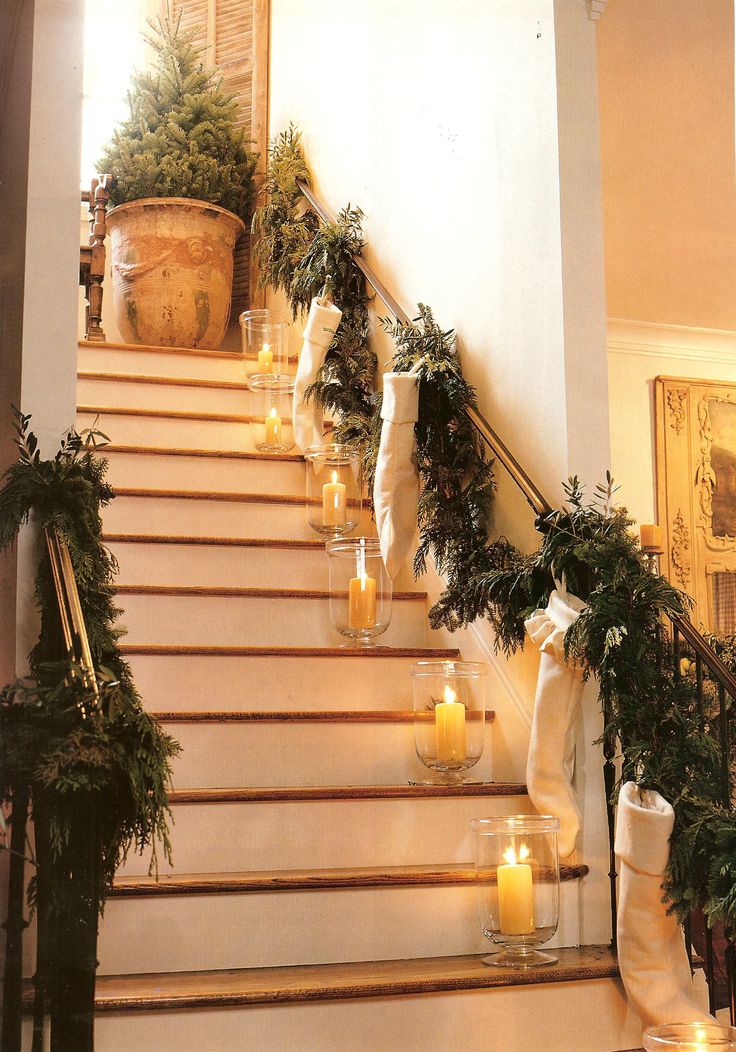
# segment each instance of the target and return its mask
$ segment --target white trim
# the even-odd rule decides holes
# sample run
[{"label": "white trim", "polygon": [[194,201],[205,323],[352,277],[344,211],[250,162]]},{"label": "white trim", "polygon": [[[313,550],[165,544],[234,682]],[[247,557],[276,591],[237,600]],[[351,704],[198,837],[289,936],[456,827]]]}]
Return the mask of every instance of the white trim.
[{"label": "white trim", "polygon": [[736,331],[669,325],[615,318],[608,318],[608,348],[610,353],[660,358],[664,356],[677,359],[694,359],[716,363],[734,364],[736,360]]},{"label": "white trim", "polygon": [[510,676],[506,662],[499,658],[492,641],[489,639],[490,629],[487,622],[482,618],[470,624],[469,628],[486,660],[491,665],[502,684],[522,724],[531,733],[532,716],[528,706],[518,688],[514,679]]}]

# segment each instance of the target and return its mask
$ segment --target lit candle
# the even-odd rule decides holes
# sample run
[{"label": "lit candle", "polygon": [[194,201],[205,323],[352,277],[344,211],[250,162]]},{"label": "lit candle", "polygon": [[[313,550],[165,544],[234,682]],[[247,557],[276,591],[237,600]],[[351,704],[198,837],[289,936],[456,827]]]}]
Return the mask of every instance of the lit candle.
[{"label": "lit candle", "polygon": [[466,753],[465,705],[457,701],[457,695],[450,686],[446,685],[444,689],[444,701],[435,705],[435,715],[436,755],[438,761],[444,763],[464,761]]},{"label": "lit candle", "polygon": [[498,865],[497,876],[500,933],[507,935],[518,935],[531,934],[535,929],[532,872],[531,866],[522,861],[529,856],[529,849],[522,844],[519,854],[520,860],[517,864],[516,854],[513,848],[509,848],[503,855],[506,865]]},{"label": "lit candle", "polygon": [[373,629],[376,625],[376,581],[366,573],[365,564],[365,548],[363,541],[359,553],[358,576],[349,581],[349,614],[348,621],[350,629]]},{"label": "lit candle", "polygon": [[333,470],[332,475],[332,481],[323,485],[322,493],[323,503],[322,522],[324,526],[346,526],[346,485],[337,481],[337,471]]},{"label": "lit candle", "polygon": [[705,1029],[702,1027],[696,1027],[695,1032],[695,1043],[693,1047],[694,1052],[707,1052],[708,1047],[707,1040],[707,1035]]},{"label": "lit candle", "polygon": [[262,350],[258,352],[258,372],[269,374],[273,373],[273,354],[268,343],[264,343]]},{"label": "lit candle", "polygon": [[265,418],[265,445],[278,445],[281,440],[281,419],[277,414],[276,407],[270,409],[270,415]]},{"label": "lit candle", "polygon": [[640,544],[643,549],[650,549],[661,550],[663,546],[663,531],[661,526],[654,524],[644,524],[640,526]]}]

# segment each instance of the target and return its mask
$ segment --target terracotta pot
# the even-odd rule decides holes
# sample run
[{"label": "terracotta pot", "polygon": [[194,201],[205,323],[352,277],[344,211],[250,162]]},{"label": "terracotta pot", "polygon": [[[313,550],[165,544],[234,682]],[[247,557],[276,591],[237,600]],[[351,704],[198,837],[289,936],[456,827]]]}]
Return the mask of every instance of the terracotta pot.
[{"label": "terracotta pot", "polygon": [[125,342],[175,347],[213,349],[222,342],[230,315],[233,271],[233,247],[246,226],[237,216],[219,206],[195,200],[172,198],[149,198],[126,203],[112,209],[106,217],[112,248],[113,303],[118,327]]}]

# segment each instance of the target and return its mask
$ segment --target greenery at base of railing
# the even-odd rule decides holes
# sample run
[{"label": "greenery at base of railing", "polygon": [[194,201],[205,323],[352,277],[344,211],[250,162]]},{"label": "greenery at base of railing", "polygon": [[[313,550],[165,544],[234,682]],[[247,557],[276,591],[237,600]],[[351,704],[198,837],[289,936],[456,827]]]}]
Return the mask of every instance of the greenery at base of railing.
[{"label": "greenery at base of railing", "polygon": [[[153,849],[151,867],[155,868],[157,843],[170,858],[167,793],[171,775],[170,761],[179,747],[144,710],[127,665],[120,652],[114,589],[115,560],[103,543],[100,509],[115,496],[105,481],[107,462],[94,454],[103,437],[93,430],[80,435],[70,430],[53,460],[41,460],[36,438],[29,430],[30,417],[17,414],[19,460],[6,472],[0,496],[0,551],[9,547],[31,514],[38,529],[56,528],[68,545],[98,684],[98,693],[66,653],[50,559],[44,545],[35,584],[35,595],[41,618],[40,638],[29,656],[31,679],[7,686],[0,696],[0,790],[4,799],[12,798],[19,786],[29,787],[36,830],[37,871],[30,888],[38,907],[39,958],[56,971],[47,988],[58,991],[65,973],[80,967],[69,944],[79,937],[79,954],[94,975],[94,944],[97,908],[101,908],[116,871],[130,850]],[[73,1011],[61,1001],[58,1012]],[[92,1017],[92,1001],[84,1008]]]},{"label": "greenery at base of railing", "polygon": [[[673,673],[671,651],[661,628],[663,617],[686,614],[689,600],[662,577],[652,573],[631,530],[633,524],[624,509],[613,506],[614,486],[609,476],[588,503],[576,478],[566,485],[567,505],[546,517],[540,550],[525,556],[503,537],[488,543],[487,519],[493,479],[465,410],[475,404],[474,393],[463,379],[452,332],[442,332],[428,308],[422,307],[412,325],[383,323],[397,345],[393,368],[405,372],[421,360],[417,458],[423,486],[419,510],[420,544],[414,571],[422,573],[429,552],[446,581],[446,590],[429,613],[433,626],[455,629],[484,616],[494,625],[497,647],[509,654],[525,645],[524,620],[536,609],[545,607],[557,579],[588,605],[564,637],[568,657],[598,679],[604,718],[604,739],[609,748],[621,747],[624,778],[658,791],[675,806],[676,819],[665,891],[681,919],[694,907],[702,907],[710,920],[724,920],[729,933],[736,931],[736,816],[721,804],[723,794],[715,713],[701,720],[694,683]],[[306,294],[295,295],[295,274],[301,286],[315,291],[326,281],[337,241],[341,252],[353,244],[362,249],[362,239],[341,220],[324,235],[315,233],[315,216],[305,211],[296,178],[309,182],[298,134],[292,128],[274,144],[266,192],[276,193],[276,207],[269,212],[268,197],[256,216],[262,277],[288,294],[295,314],[309,303]],[[353,427],[353,393],[342,383],[327,388],[322,375],[311,393],[334,414],[349,436],[364,439],[369,480],[380,433],[380,395],[372,395],[372,420]],[[357,269],[331,263],[333,275],[350,274],[350,290],[335,280],[329,283],[338,306],[356,295]],[[350,376],[350,364],[341,362],[344,376]]]}]

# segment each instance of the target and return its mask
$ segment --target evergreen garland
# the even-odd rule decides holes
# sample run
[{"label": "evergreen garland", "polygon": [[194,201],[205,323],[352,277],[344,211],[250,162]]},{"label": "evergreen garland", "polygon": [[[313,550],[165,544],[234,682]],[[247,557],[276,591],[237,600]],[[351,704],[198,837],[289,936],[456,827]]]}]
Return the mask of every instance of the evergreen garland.
[{"label": "evergreen garland", "polygon": [[109,200],[112,206],[143,198],[156,197],[191,198],[217,204],[244,219],[250,214],[254,191],[255,155],[245,146],[243,131],[237,127],[238,106],[234,95],[225,94],[215,71],[204,68],[203,50],[193,43],[198,29],[181,30],[181,12],[175,21],[163,17],[149,23],[153,34],[145,38],[157,54],[152,71],[133,74],[128,97],[130,115],[115,131],[97,166],[115,177]]},{"label": "evergreen garland", "polygon": [[[598,679],[604,716],[604,741],[610,750],[620,746],[623,757],[622,777],[661,793],[674,807],[676,817],[665,891],[681,920],[692,907],[702,907],[710,922],[723,919],[728,935],[736,934],[736,815],[722,803],[715,705],[700,717],[692,679],[673,670],[671,651],[661,626],[664,617],[687,615],[689,600],[661,576],[652,574],[631,529],[632,521],[613,501],[615,490],[610,474],[588,503],[577,477],[566,485],[567,505],[542,521],[543,541],[538,552],[525,556],[504,538],[487,541],[487,518],[493,478],[465,410],[475,405],[474,394],[462,377],[451,331],[443,332],[423,305],[411,324],[382,322],[396,343],[393,369],[404,372],[420,361],[420,414],[416,428],[418,464],[423,486],[419,511],[420,542],[414,572],[422,573],[430,551],[447,587],[430,613],[431,624],[455,630],[485,616],[494,625],[497,646],[509,655],[525,644],[525,618],[547,603],[558,578],[588,605],[564,637],[567,656]],[[257,223],[264,280],[285,291],[296,315],[325,284],[333,291],[339,307],[357,300],[358,333],[352,333],[349,308],[339,359],[326,366],[311,391],[323,407],[337,414],[345,436],[365,441],[367,477],[370,484],[380,437],[380,395],[370,395],[367,336],[361,325],[367,302],[346,253],[362,250],[358,211],[347,209],[334,226],[318,229],[300,199],[296,178],[308,180],[298,134],[292,128],[273,149],[269,181],[276,206],[261,208]],[[736,761],[736,731],[731,720],[730,760]],[[349,385],[356,372],[364,382],[356,390]],[[722,656],[736,661],[736,642]]]}]

